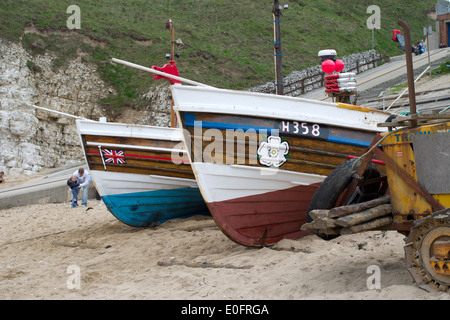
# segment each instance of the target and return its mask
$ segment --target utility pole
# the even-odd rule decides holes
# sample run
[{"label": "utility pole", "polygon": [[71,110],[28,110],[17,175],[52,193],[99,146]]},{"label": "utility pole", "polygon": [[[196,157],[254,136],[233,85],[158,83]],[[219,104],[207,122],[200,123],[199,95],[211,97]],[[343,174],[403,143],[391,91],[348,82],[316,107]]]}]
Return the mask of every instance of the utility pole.
[{"label": "utility pole", "polygon": [[430,50],[429,35],[432,35],[432,26],[430,25],[431,26],[424,27],[424,35],[426,35],[426,39],[427,41],[426,43],[428,55],[429,75],[431,76],[431,69],[430,54]]},{"label": "utility pole", "polygon": [[283,79],[282,70],[282,62],[281,43],[280,20],[281,12],[289,7],[286,5],[282,6],[278,0],[274,0],[273,10],[274,34],[274,49],[275,71],[276,79],[275,83],[276,93],[278,95],[283,95],[284,93]]},{"label": "utility pole", "polygon": [[372,22],[373,27],[372,30],[372,51],[374,48],[374,41],[375,43],[374,39],[375,22],[376,23],[375,17]]}]

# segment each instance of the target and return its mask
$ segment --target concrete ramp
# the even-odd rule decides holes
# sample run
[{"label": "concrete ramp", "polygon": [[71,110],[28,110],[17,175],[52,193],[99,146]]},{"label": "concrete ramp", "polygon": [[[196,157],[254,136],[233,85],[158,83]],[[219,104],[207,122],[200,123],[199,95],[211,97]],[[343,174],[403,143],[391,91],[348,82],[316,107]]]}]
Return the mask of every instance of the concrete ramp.
[{"label": "concrete ramp", "polygon": [[[71,198],[71,194],[66,183],[68,178],[81,166],[77,166],[72,168],[60,169],[41,178],[33,179],[26,183],[8,188],[0,189],[0,210],[15,207],[35,204],[58,203],[68,202]],[[92,199],[96,197],[97,193],[93,184],[90,185],[89,198]],[[9,179],[13,179],[13,177],[8,177]],[[81,193],[78,198],[81,199]]]}]

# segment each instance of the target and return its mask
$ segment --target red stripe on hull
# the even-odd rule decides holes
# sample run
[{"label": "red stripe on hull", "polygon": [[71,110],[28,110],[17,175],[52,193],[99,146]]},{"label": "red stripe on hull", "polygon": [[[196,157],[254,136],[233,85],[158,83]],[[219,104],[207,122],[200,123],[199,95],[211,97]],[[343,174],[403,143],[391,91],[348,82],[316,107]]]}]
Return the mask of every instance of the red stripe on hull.
[{"label": "red stripe on hull", "polygon": [[[108,157],[127,158],[136,158],[147,159],[158,160],[171,161],[175,163],[177,163],[177,162],[190,164],[190,161],[185,159],[178,159],[163,157],[148,156],[142,155],[124,154],[124,156],[116,157],[118,156],[110,156]],[[89,153],[91,154],[100,155],[100,152],[96,151],[90,151]]]},{"label": "red stripe on hull", "polygon": [[297,239],[312,233],[308,231],[301,231],[300,228],[306,221],[306,215],[309,204],[319,184],[314,184],[307,186],[298,186],[283,190],[218,202],[208,203],[208,206],[216,223],[222,231],[231,239],[240,244],[248,246],[259,247],[274,244],[283,239]]}]

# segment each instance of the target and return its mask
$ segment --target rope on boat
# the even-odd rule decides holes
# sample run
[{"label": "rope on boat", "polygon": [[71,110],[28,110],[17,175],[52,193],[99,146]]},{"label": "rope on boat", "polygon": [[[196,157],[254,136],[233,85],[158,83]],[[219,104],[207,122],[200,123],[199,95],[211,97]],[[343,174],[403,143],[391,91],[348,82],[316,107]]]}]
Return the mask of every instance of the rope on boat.
[{"label": "rope on boat", "polygon": [[69,117],[77,119],[88,120],[88,119],[82,117],[76,116],[62,112],[46,108],[42,107],[32,104],[25,104],[28,106],[33,108],[42,110],[50,112],[55,113]]},{"label": "rope on boat", "polygon": [[159,75],[173,79],[193,85],[198,86],[204,87],[208,87],[212,88],[212,86],[211,86],[191,80],[163,72],[153,69],[139,65],[122,60],[114,58],[112,58],[112,61],[121,64],[138,69],[144,71],[145,71]]}]

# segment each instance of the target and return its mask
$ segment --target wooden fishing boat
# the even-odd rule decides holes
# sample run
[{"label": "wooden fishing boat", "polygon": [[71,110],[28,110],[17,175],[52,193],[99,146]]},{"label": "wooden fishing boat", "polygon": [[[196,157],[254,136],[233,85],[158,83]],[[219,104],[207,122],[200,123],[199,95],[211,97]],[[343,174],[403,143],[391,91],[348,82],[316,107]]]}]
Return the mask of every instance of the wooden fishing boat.
[{"label": "wooden fishing boat", "polygon": [[177,128],[169,128],[117,123],[101,122],[86,120],[77,120],[77,128],[89,170],[98,191],[108,209],[117,219],[131,226],[142,227],[155,225],[171,219],[188,217],[199,214],[210,214],[200,193],[182,142],[181,131]]},{"label": "wooden fishing boat", "polygon": [[196,86],[173,85],[172,92],[179,122],[183,129],[185,144],[198,185],[216,223],[227,236],[238,243],[249,246],[261,246],[273,244],[284,238],[295,239],[311,233],[299,229],[305,223],[308,205],[318,186],[331,171],[345,161],[364,153],[376,134],[386,129],[376,127],[378,123],[383,122],[390,116],[386,113],[348,104],[324,102],[291,97]]}]

